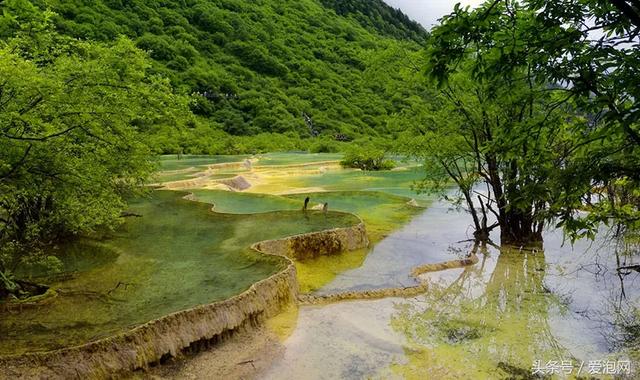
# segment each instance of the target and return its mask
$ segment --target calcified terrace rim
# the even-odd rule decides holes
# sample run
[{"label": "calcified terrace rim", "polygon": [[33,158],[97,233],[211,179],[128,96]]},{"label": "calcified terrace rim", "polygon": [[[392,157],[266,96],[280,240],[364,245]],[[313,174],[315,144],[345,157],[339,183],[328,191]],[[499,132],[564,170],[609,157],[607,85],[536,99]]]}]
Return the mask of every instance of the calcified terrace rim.
[{"label": "calcified terrace rim", "polygon": [[[364,221],[356,214],[352,214],[360,221],[355,226],[330,229],[285,237],[280,239],[267,240],[254,243],[251,248],[261,253],[284,257],[293,265],[292,259],[303,260],[323,255],[346,251],[350,251],[365,247],[369,245]],[[318,305],[351,300],[368,300],[392,297],[412,297],[425,292],[428,287],[427,281],[419,276],[423,274],[458,268],[462,268],[476,264],[479,260],[474,249],[466,258],[456,259],[435,263],[426,263],[413,267],[409,275],[416,280],[416,285],[404,287],[392,287],[352,291],[336,292],[318,295],[308,293],[304,294],[297,293],[296,301],[300,305]],[[311,256],[294,248],[300,247],[299,242],[310,241],[317,241],[322,239],[335,242],[340,242],[340,246],[329,244],[318,247],[321,251],[324,247],[325,252],[320,252]],[[194,201],[198,201],[194,193],[189,193],[182,198]],[[213,203],[211,210],[216,209]],[[298,282],[296,277],[296,287]]]},{"label": "calcified terrace rim", "polygon": [[[245,167],[245,161],[233,161],[235,162],[230,162],[210,164],[201,167],[201,170],[190,173],[193,177],[179,180],[152,183],[147,186],[159,186],[171,190],[177,190],[197,187],[205,183],[210,180],[215,170],[226,169],[241,168]],[[162,171],[162,173],[172,174],[187,173],[189,170],[198,169],[195,165],[184,169]],[[230,174],[229,179],[234,177],[237,175]],[[251,161],[252,165],[255,161]]]},{"label": "calcified terrace rim", "polygon": [[[341,249],[358,249],[368,246],[364,224],[357,215],[359,222],[355,225],[290,236],[280,239],[257,242],[250,247],[261,254],[277,257],[287,265],[283,270],[253,284],[245,291],[228,299],[172,313],[150,321],[125,332],[85,344],[49,351],[4,356],[0,356],[0,379],[31,378],[112,378],[147,366],[168,357],[174,356],[194,343],[205,341],[217,341],[238,331],[259,324],[265,319],[276,314],[286,305],[297,301],[298,285],[295,266],[291,258],[287,257],[288,250],[273,249],[275,241],[284,241],[276,247],[291,247],[288,242],[303,240],[309,237],[315,241],[322,240],[325,236],[332,239],[346,239],[354,234],[358,237],[337,245]],[[187,194],[183,198],[193,200],[193,194]],[[339,252],[324,251],[320,254],[330,254]],[[267,250],[260,249],[263,244]]]},{"label": "calcified terrace rim", "polygon": [[[308,293],[300,294],[298,291],[296,299],[298,305],[319,305],[352,300],[370,300],[391,297],[413,297],[427,291],[428,282],[419,276],[426,273],[443,271],[449,269],[462,268],[476,264],[479,260],[476,252],[472,251],[469,255],[464,258],[434,263],[426,263],[413,267],[409,275],[416,280],[416,285],[403,287],[402,286],[352,291],[335,292],[319,295]],[[351,251],[368,246],[369,242],[366,236],[366,229],[364,221],[356,214],[352,214],[359,220],[359,224],[349,227],[337,228],[289,236],[279,239],[261,241],[253,244],[251,248],[262,253],[285,257],[293,264],[292,259],[305,259],[312,258],[294,250],[296,240],[308,238],[315,240],[324,237],[335,239],[335,235],[340,235],[340,241],[344,242],[342,251]],[[194,193],[189,193],[183,198],[193,201],[198,201]],[[363,236],[362,242],[355,241],[349,237]],[[216,209],[213,203],[211,210]],[[321,256],[319,254],[312,257]],[[407,197],[397,196],[403,198]]]},{"label": "calcified terrace rim", "polygon": [[461,268],[475,264],[479,259],[473,250],[470,255],[465,258],[446,261],[438,263],[424,264],[414,267],[411,272],[411,276],[417,281],[417,285],[405,287],[393,287],[373,289],[357,291],[345,291],[319,295],[307,294],[298,294],[298,305],[312,305],[325,304],[349,300],[368,300],[392,297],[413,297],[427,291],[428,287],[427,281],[419,277],[421,274],[440,271],[457,268]]}]

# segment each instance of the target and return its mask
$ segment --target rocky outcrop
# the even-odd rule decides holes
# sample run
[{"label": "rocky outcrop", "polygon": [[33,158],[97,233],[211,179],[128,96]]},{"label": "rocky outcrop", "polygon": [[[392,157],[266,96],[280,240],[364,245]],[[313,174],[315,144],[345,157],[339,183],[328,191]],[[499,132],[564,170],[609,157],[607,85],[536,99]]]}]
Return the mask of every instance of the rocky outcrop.
[{"label": "rocky outcrop", "polygon": [[235,191],[242,191],[247,189],[251,187],[251,184],[242,176],[239,175],[232,178],[219,180],[215,182],[228,186],[230,190]]}]

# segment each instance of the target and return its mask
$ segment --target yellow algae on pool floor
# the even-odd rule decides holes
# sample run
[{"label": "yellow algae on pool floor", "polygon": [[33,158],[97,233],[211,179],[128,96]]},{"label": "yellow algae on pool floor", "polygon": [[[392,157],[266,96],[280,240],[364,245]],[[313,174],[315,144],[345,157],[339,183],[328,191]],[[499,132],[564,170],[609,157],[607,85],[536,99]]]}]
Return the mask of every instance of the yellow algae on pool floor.
[{"label": "yellow algae on pool floor", "polygon": [[270,318],[266,322],[266,327],[278,337],[281,341],[285,340],[296,330],[299,313],[299,308],[296,304],[291,304],[285,308],[278,314]]},{"label": "yellow algae on pool floor", "polygon": [[247,192],[272,194],[279,195],[326,191],[325,187],[321,186],[312,186],[305,184],[304,179],[307,176],[323,176],[328,171],[340,171],[345,170],[336,164],[328,166],[320,166],[314,167],[310,166],[299,168],[287,168],[283,167],[279,168],[261,167],[255,168],[250,175],[251,187],[247,189]]},{"label": "yellow algae on pool floor", "polygon": [[339,274],[347,270],[361,266],[370,248],[364,248],[353,251],[335,255],[327,256],[320,256],[316,258],[307,260],[294,262],[296,268],[299,286],[301,293],[308,293],[316,290],[329,283]]}]

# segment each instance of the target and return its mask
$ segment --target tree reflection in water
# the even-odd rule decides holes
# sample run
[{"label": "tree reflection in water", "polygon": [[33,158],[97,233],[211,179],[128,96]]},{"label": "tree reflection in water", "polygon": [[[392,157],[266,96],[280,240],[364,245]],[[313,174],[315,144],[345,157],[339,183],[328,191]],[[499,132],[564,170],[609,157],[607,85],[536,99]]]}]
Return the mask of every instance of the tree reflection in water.
[{"label": "tree reflection in water", "polygon": [[508,377],[529,378],[534,360],[548,361],[575,360],[566,348],[561,345],[552,333],[549,324],[549,313],[562,313],[564,307],[560,298],[549,291],[544,284],[546,265],[543,251],[520,251],[504,248],[499,252],[493,248],[475,244],[470,249],[480,252],[480,261],[477,265],[461,269],[459,276],[451,281],[435,276],[429,279],[431,285],[428,292],[414,302],[401,304],[392,320],[393,327],[404,334],[408,341],[406,352],[409,359],[409,364],[395,366],[395,370],[405,377],[422,377],[428,372],[431,376],[445,378],[485,378]]}]

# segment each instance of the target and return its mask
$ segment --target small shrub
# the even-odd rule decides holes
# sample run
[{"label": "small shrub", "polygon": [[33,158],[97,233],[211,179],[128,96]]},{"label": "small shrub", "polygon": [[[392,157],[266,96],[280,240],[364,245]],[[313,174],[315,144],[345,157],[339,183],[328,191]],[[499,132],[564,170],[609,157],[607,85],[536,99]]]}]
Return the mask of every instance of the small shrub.
[{"label": "small shrub", "polygon": [[310,146],[309,151],[312,153],[334,153],[339,151],[337,144],[334,142],[326,140],[321,140],[314,143]]},{"label": "small shrub", "polygon": [[341,164],[343,167],[358,168],[364,170],[371,170],[375,171],[382,170],[388,170],[395,167],[395,162],[392,160],[387,158],[385,151],[371,147],[354,147],[346,152]]}]

